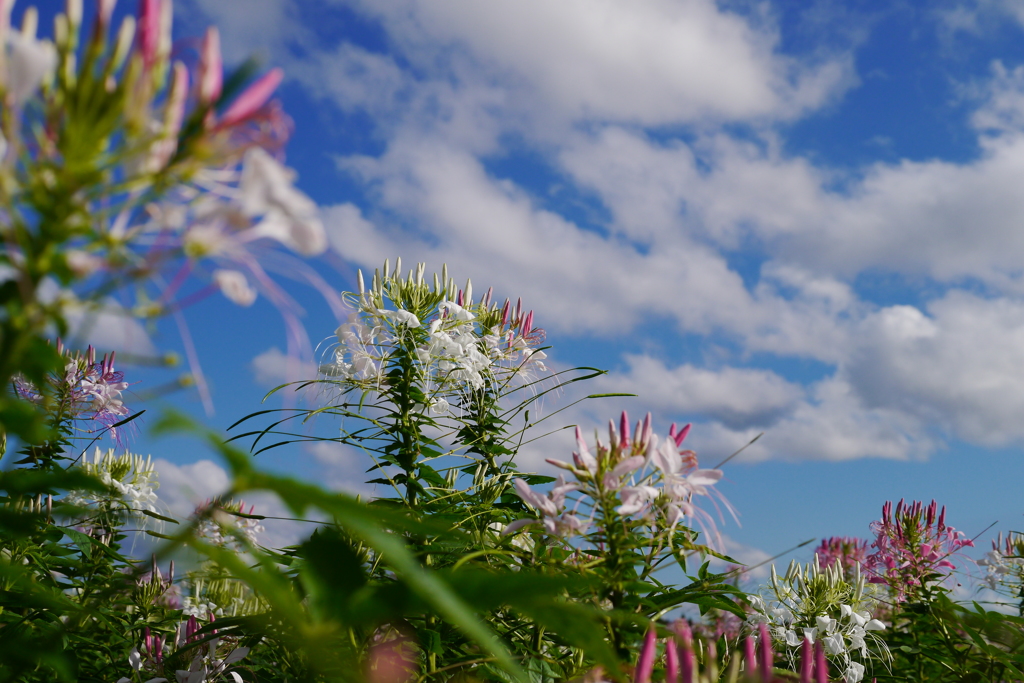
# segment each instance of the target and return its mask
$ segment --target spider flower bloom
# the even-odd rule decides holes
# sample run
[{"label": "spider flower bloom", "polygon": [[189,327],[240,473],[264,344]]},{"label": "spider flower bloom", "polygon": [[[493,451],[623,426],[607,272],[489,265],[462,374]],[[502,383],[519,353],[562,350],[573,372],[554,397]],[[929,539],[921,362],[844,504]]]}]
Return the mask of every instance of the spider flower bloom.
[{"label": "spider flower bloom", "polygon": [[922,598],[925,591],[946,579],[955,567],[950,558],[966,547],[973,547],[973,542],[962,533],[945,525],[945,506],[939,511],[934,499],[926,508],[919,500],[907,505],[901,498],[894,511],[890,500],[883,505],[882,519],[871,524],[877,538],[870,546],[876,550],[866,558],[866,569],[871,582],[888,585],[898,602],[911,601]]}]

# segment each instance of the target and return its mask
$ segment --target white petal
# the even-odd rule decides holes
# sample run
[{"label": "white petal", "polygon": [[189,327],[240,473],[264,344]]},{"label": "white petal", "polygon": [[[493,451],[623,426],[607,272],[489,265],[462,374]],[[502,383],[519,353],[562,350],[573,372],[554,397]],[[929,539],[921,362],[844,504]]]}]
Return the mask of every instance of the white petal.
[{"label": "white petal", "polygon": [[257,293],[250,285],[245,275],[237,270],[218,269],[213,274],[214,282],[228,299],[241,306],[251,306],[257,297]]}]

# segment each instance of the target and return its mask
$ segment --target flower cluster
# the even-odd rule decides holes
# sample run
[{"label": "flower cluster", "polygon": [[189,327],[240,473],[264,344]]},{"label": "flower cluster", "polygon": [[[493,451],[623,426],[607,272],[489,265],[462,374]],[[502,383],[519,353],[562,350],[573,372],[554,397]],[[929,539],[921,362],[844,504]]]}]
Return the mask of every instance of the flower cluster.
[{"label": "flower cluster", "polygon": [[945,525],[945,506],[940,511],[934,500],[926,508],[919,500],[907,505],[901,499],[894,509],[890,500],[883,505],[882,518],[870,525],[876,536],[871,546],[874,550],[866,559],[865,568],[871,582],[887,585],[897,602],[911,601],[924,597],[924,591],[946,579],[955,567],[950,558],[965,547],[973,547],[973,542],[962,533]]},{"label": "flower cluster", "polygon": [[[592,523],[595,513],[607,518],[611,512],[620,517],[644,519],[671,532],[686,518],[694,519],[714,536],[717,532],[712,517],[695,505],[695,497],[717,495],[728,510],[733,510],[726,500],[711,487],[721,479],[722,471],[715,469],[699,469],[696,453],[680,448],[691,426],[677,430],[673,423],[667,438],[661,439],[653,433],[650,414],[636,424],[631,436],[628,414],[623,411],[617,429],[614,422],[609,421],[609,440],[607,445],[597,438],[596,455],[592,454],[580,429],[576,429],[577,450],[571,463],[551,459],[547,462],[571,473],[574,481],[566,481],[562,475],[553,489],[545,495],[535,492],[522,478],[514,481],[518,495],[541,515],[540,521],[520,520],[505,529],[506,534],[531,523],[541,523],[550,534],[563,535],[582,532]],[[571,492],[580,492],[572,511],[566,509],[567,495]],[[589,509],[590,519],[581,519],[581,511]]]},{"label": "flower cluster", "polygon": [[[249,654],[250,647],[234,647],[234,639],[215,638],[197,648],[193,645],[206,637],[197,633],[201,628],[197,618],[193,616],[178,626],[172,639],[151,632],[148,626],[143,629],[143,644],[131,650],[128,660],[136,680],[141,682],[143,675],[148,676],[145,683],[167,683],[171,670],[177,683],[204,683],[220,680],[229,680],[233,683],[242,683],[242,676],[232,667]],[[194,653],[187,669],[167,669],[177,658],[174,654],[189,647]],[[123,677],[116,683],[134,683],[132,678]]]},{"label": "flower cluster", "polygon": [[827,568],[822,567],[816,554],[814,561],[805,567],[793,562],[783,577],[779,577],[773,564],[770,584],[762,594],[751,596],[750,601],[754,611],[747,620],[753,629],[767,624],[775,645],[785,650],[791,663],[795,662],[797,652],[805,641],[814,644],[820,642],[826,654],[842,671],[847,683],[856,683],[864,678],[865,662],[872,658],[881,658],[884,662],[891,658],[885,643],[877,634],[886,628],[882,622],[872,617],[871,611],[874,601],[866,590],[866,582],[857,567],[851,580],[846,578],[838,562]]},{"label": "flower cluster", "polygon": [[[95,349],[90,345],[85,353],[71,352],[58,339],[57,349],[66,359],[62,373],[51,376],[48,391],[57,403],[56,410],[68,420],[79,425],[82,432],[91,433],[95,430],[87,424],[93,421],[108,431],[117,444],[122,443],[115,424],[125,419],[129,412],[122,399],[122,393],[129,385],[124,380],[124,373],[114,369],[115,353],[106,354],[97,362]],[[16,377],[14,383],[15,394],[24,400],[39,404],[47,398],[39,389],[20,377]]]},{"label": "flower cluster", "polygon": [[383,272],[375,272],[370,289],[365,288],[362,272],[358,273],[359,293],[348,297],[355,310],[336,331],[337,345],[330,352],[329,362],[320,365],[320,374],[347,388],[378,389],[388,371],[401,362],[411,362],[418,382],[423,388],[427,406],[433,414],[444,414],[467,393],[505,384],[513,378],[528,379],[530,371],[547,371],[542,361],[547,355],[537,347],[544,339],[544,331],[533,326],[533,312],[524,311],[521,300],[514,305],[507,298],[501,307],[491,300],[490,289],[474,304],[471,280],[460,290],[443,268],[440,280],[435,274],[432,287],[423,282],[425,265],[421,263],[405,278],[401,278],[401,258],[392,274],[387,260]]}]

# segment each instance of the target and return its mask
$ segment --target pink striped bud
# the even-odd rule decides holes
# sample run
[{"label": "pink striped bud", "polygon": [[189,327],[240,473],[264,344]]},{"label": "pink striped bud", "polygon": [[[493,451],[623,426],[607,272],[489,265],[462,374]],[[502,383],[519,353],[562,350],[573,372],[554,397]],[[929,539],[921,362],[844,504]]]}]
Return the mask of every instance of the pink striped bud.
[{"label": "pink striped bud", "polygon": [[620,418],[620,448],[625,449],[630,445],[630,439],[629,420],[627,412],[623,411]]},{"label": "pink striped bud", "polygon": [[532,310],[527,315],[522,327],[521,332],[524,336],[528,335],[532,331],[533,317],[534,315]]},{"label": "pink striped bud", "polygon": [[510,301],[507,297],[501,311],[501,325],[503,326],[507,324],[509,320],[510,306]]}]

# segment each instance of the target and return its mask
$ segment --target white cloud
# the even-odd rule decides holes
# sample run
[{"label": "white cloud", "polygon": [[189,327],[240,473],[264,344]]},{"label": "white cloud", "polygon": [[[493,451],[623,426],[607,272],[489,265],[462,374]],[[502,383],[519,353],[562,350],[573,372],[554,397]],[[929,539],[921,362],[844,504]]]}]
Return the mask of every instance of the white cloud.
[{"label": "white cloud", "polygon": [[[744,462],[755,462],[767,459],[840,461],[869,457],[901,459],[926,457],[937,445],[929,436],[919,420],[897,409],[881,407],[868,408],[863,405],[861,399],[846,381],[832,377],[809,386],[810,400],[800,403],[787,415],[768,428],[763,436],[740,456]],[[693,438],[699,452],[729,454],[746,445],[763,430],[756,429],[732,430],[719,423],[712,423],[694,432]]]},{"label": "white cloud", "polygon": [[651,125],[714,120],[789,117],[817,106],[851,83],[851,61],[840,56],[810,66],[778,54],[779,34],[765,17],[746,17],[720,8],[710,0],[623,4],[605,0],[571,0],[554,4],[537,0],[518,1],[419,3],[398,1],[362,3],[364,12],[381,18],[399,49],[423,68],[451,67],[461,76],[478,71],[518,92],[516,102],[575,120],[617,120]]},{"label": "white cloud", "polygon": [[928,305],[928,315],[908,306],[887,307],[865,322],[860,343],[844,373],[868,405],[900,411],[937,426],[940,430],[976,443],[999,446],[1024,439],[1024,426],[1019,419],[1024,410],[1024,303],[1003,298],[989,299],[954,291]]},{"label": "white cloud", "polygon": [[315,378],[317,374],[317,368],[316,364],[298,359],[283,352],[278,347],[272,347],[252,358],[250,365],[255,381],[259,384],[269,388],[275,387],[290,382]]},{"label": "white cloud", "polygon": [[656,406],[657,414],[670,417],[693,416],[717,421],[734,429],[742,429],[770,425],[792,409],[803,396],[803,389],[770,371],[728,367],[712,370],[688,364],[669,368],[660,360],[646,356],[627,354],[628,371],[621,374],[615,373],[595,379],[588,390],[595,393],[616,391],[636,393],[645,404]]},{"label": "white cloud", "polygon": [[377,472],[367,473],[368,468],[373,464],[371,459],[355,447],[331,441],[320,441],[307,446],[306,450],[316,458],[323,466],[322,481],[333,489],[340,490],[353,495],[362,495],[367,498],[383,495],[376,485],[365,484],[366,480],[382,476]]}]

